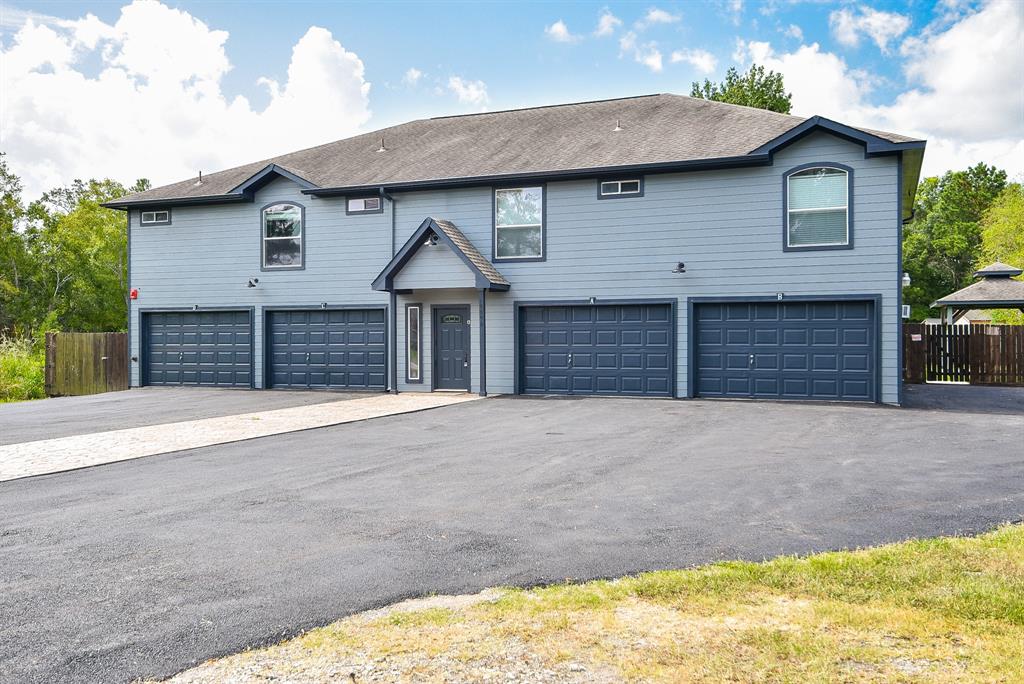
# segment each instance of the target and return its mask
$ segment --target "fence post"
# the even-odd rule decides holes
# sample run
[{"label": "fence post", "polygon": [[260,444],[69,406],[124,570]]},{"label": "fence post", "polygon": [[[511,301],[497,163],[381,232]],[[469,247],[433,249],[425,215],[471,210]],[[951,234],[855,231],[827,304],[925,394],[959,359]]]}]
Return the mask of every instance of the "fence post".
[{"label": "fence post", "polygon": [[55,339],[56,333],[52,332],[46,332],[44,347],[45,352],[44,375],[44,391],[47,397],[53,396],[55,372],[56,341]]}]

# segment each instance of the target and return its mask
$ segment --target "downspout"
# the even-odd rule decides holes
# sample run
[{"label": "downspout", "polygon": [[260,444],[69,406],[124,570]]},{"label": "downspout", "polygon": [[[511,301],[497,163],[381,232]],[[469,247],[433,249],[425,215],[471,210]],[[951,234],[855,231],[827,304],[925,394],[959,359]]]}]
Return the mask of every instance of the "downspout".
[{"label": "downspout", "polygon": [[[398,394],[398,384],[397,361],[398,357],[397,334],[397,297],[392,286],[389,290],[389,308],[390,312],[389,337],[390,356],[389,363],[391,393]],[[397,235],[395,207],[395,199],[386,192],[383,185],[379,190],[380,196],[388,200],[391,214],[391,247],[390,252],[393,258],[396,252],[396,239]]]},{"label": "downspout", "polygon": [[126,290],[125,294],[127,306],[126,305],[127,319],[126,323],[127,345],[127,383],[129,390],[132,386],[132,372],[133,368],[132,359],[132,311],[131,286],[132,282],[131,255],[131,209],[126,207],[126,248],[127,252],[126,279]]}]

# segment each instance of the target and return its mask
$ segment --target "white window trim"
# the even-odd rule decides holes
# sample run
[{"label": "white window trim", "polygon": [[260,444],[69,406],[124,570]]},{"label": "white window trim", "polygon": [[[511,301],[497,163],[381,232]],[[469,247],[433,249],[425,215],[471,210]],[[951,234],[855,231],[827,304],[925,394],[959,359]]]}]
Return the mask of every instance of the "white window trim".
[{"label": "white window trim", "polygon": [[[380,195],[365,195],[367,196],[349,197],[345,197],[345,209],[347,215],[372,214],[382,213],[384,205]],[[360,200],[364,201],[371,200],[377,200],[378,206],[373,209],[351,209],[349,203]]]},{"label": "white window trim", "polygon": [[[493,194],[493,231],[492,235],[493,245],[493,256],[495,261],[537,261],[546,259],[545,248],[546,244],[545,235],[546,185],[526,185],[518,187],[511,187],[495,188]],[[541,223],[498,225],[498,210],[497,205],[499,192],[520,192],[529,189],[539,189],[541,193]],[[498,231],[506,229],[518,230],[539,227],[541,234],[540,254],[525,256],[501,256],[497,254],[498,244]]]},{"label": "white window trim", "polygon": [[[171,213],[169,209],[165,210],[156,210],[140,211],[140,225],[167,225],[171,223]],[[159,214],[163,214],[167,217],[163,219],[156,218]],[[148,220],[146,218],[147,214],[153,217]]]},{"label": "white window trim", "polygon": [[[422,309],[420,304],[408,304],[406,309],[406,379],[410,382],[422,382],[423,352]],[[413,375],[410,356],[412,348],[412,341],[410,337],[411,322],[415,319],[416,323],[416,330],[417,334],[416,341],[417,362],[415,375]]]},{"label": "white window trim", "polygon": [[[599,193],[604,197],[627,196],[640,195],[642,190],[642,183],[639,177],[635,178],[626,178],[614,180],[607,180],[599,181]],[[637,189],[630,191],[622,191],[622,184],[631,182],[637,183]],[[618,190],[614,192],[605,192],[603,186],[610,183],[614,183],[618,185]]]},{"label": "white window trim", "polygon": [[[305,269],[305,248],[304,239],[306,230],[305,221],[305,211],[304,207],[293,202],[284,201],[271,204],[263,207],[260,212],[261,228],[261,270],[294,270]],[[298,236],[287,236],[267,237],[266,232],[266,213],[272,207],[281,205],[290,206],[299,210],[300,218],[300,228]],[[297,240],[299,245],[299,259],[297,264],[289,264],[267,265],[266,243],[270,241],[281,241],[283,240]]]},{"label": "white window trim", "polygon": [[[795,249],[815,247],[841,247],[850,245],[850,215],[849,211],[850,175],[847,170],[832,166],[823,165],[800,170],[789,174],[786,179],[787,206],[786,227],[786,243],[787,247]],[[843,206],[825,207],[817,207],[806,209],[792,209],[791,188],[793,177],[811,170],[830,169],[842,173],[845,179],[845,192],[846,202]],[[790,242],[791,232],[790,220],[793,213],[809,213],[831,211],[835,211],[841,209],[845,211],[845,240],[841,242],[809,243],[795,245]]]}]

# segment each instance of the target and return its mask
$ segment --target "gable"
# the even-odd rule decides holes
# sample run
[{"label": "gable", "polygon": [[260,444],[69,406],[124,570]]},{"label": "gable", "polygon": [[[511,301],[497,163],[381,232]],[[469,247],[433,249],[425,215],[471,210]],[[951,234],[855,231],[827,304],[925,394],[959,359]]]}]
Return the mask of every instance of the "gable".
[{"label": "gable", "polygon": [[394,284],[397,289],[447,288],[472,288],[476,286],[476,276],[461,258],[452,251],[446,244],[439,242],[438,244],[425,246],[418,250],[395,277]]}]

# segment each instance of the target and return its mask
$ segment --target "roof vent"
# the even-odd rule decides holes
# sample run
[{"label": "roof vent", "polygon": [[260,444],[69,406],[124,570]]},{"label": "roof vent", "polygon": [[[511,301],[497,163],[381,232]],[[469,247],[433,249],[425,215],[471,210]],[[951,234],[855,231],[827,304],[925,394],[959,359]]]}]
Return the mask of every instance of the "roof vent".
[{"label": "roof vent", "polygon": [[613,128],[613,132],[618,132],[623,130],[623,129],[620,124],[620,120],[617,117],[615,127]]},{"label": "roof vent", "polygon": [[202,185],[203,183],[202,175],[202,171],[200,170],[199,172],[198,179],[195,184],[197,186]]},{"label": "roof vent", "polygon": [[387,149],[384,142],[384,137],[382,137],[381,136],[379,149],[376,151],[379,153],[387,151]]}]

